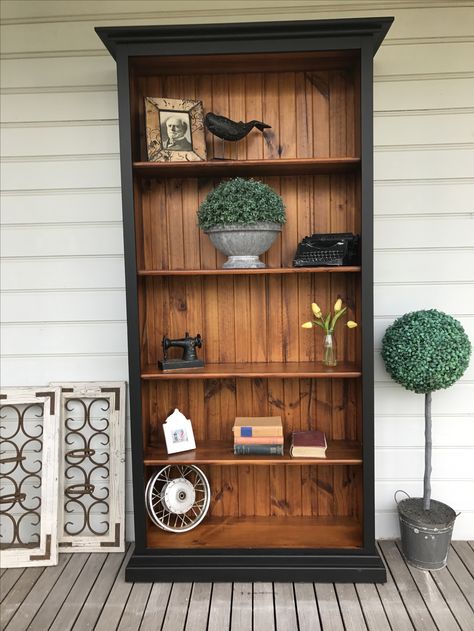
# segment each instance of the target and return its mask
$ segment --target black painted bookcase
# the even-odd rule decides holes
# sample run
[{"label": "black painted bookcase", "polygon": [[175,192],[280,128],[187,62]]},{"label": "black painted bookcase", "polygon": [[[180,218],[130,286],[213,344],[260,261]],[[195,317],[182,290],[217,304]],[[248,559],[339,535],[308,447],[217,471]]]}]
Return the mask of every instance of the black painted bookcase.
[{"label": "black painted bookcase", "polygon": [[[95,29],[117,63],[127,303],[135,547],[126,571],[127,581],[385,581],[386,573],[374,542],[373,285],[373,58],[394,19],[385,18],[147,27],[103,27]],[[225,178],[239,176],[261,178],[284,197],[288,219],[280,237],[265,256],[265,270],[222,270],[222,259],[196,225],[196,209],[209,191]],[[195,162],[147,162],[144,99],[148,97],[201,100],[205,109],[238,120],[260,119],[272,126],[264,135],[255,130],[238,143],[222,143],[206,132],[207,160]],[[145,495],[146,480],[161,467],[175,463],[198,465],[210,480],[211,500],[208,515],[196,528],[182,534],[156,528],[146,514]],[[297,429],[322,429],[328,437],[327,459],[289,458],[287,444],[284,456],[233,456],[231,427],[236,416],[281,415],[286,435]],[[292,268],[292,259],[298,242],[308,233],[346,231],[361,234],[361,265],[335,268]],[[360,325],[354,332],[341,327],[338,337],[338,366],[328,370],[321,363],[322,343],[316,332],[301,329],[301,323],[310,318],[310,303],[316,301],[328,310],[341,296]],[[205,368],[169,374],[157,370],[162,335],[181,338],[185,330],[203,335]],[[161,425],[172,408],[178,407],[192,420],[197,448],[191,452],[167,455]]]}]

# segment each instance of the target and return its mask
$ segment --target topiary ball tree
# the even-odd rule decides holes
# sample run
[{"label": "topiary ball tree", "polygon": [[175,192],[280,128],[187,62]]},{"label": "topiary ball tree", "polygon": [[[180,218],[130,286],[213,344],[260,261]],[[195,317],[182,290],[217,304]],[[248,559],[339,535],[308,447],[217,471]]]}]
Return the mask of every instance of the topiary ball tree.
[{"label": "topiary ball tree", "polygon": [[471,344],[460,322],[445,313],[432,309],[416,311],[406,314],[399,318],[387,329],[382,342],[382,355],[387,371],[394,380],[408,390],[425,394],[425,462],[423,504],[423,510],[430,510],[431,489],[432,420],[431,415],[431,392],[450,387],[463,375],[468,366],[471,353]]}]

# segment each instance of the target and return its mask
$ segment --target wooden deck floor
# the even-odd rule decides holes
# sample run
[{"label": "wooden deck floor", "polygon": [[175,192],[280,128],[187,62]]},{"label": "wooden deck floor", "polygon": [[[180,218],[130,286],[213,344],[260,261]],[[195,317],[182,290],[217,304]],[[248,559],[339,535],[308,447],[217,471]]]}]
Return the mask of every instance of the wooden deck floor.
[{"label": "wooden deck floor", "polygon": [[8,631],[53,629],[59,631],[112,630],[221,631],[231,630],[280,631],[349,631],[353,630],[390,631],[407,630],[474,631],[474,542],[453,542],[447,568],[437,572],[418,571],[406,565],[399,551],[398,542],[381,541],[380,549],[388,569],[387,584],[239,583],[206,583],[132,584],[124,582],[124,567],[131,548],[124,554],[87,554],[61,555],[59,566],[50,568],[20,569],[3,570],[1,577],[1,610],[0,629]]}]

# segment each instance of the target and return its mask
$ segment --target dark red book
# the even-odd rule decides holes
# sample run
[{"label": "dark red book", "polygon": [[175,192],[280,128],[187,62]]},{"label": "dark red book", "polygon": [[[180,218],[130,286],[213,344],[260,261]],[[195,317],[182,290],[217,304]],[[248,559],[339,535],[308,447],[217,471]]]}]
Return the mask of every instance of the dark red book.
[{"label": "dark red book", "polygon": [[290,450],[290,455],[294,457],[326,458],[327,443],[325,433],[316,429],[315,431],[298,431],[292,433],[292,440]]}]

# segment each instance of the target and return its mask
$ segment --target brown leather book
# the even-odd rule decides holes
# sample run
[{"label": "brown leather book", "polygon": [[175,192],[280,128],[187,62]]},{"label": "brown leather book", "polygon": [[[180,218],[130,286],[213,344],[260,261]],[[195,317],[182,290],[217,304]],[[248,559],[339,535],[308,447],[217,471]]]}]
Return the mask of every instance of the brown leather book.
[{"label": "brown leather book", "polygon": [[327,443],[325,433],[316,429],[315,431],[300,431],[292,433],[292,440],[290,450],[290,455],[293,457],[302,457],[325,458],[326,456]]}]

